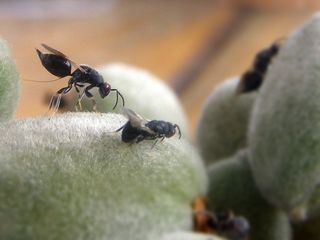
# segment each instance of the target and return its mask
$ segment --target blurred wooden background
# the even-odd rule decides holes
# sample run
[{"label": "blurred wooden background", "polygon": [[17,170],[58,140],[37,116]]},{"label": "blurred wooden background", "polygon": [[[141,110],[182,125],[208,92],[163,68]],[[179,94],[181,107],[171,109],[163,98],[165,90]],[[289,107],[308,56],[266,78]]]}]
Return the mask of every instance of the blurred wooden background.
[{"label": "blurred wooden background", "polygon": [[[224,1],[204,0],[173,0],[169,1],[141,0],[73,1],[69,0],[0,1],[0,36],[7,40],[16,61],[22,77],[27,78],[48,80],[53,78],[43,69],[33,49],[44,42],[66,53],[77,62],[95,66],[112,62],[123,62],[147,69],[160,77],[176,90],[186,110],[191,130],[195,128],[204,99],[218,83],[229,77],[241,74],[248,68],[256,52],[285,35],[312,15],[320,6],[320,0],[285,0],[281,1],[253,0]],[[47,109],[43,99],[47,92],[52,92],[65,84],[65,81],[46,84],[34,84],[23,82],[22,94],[16,117],[20,118],[44,114]]]}]

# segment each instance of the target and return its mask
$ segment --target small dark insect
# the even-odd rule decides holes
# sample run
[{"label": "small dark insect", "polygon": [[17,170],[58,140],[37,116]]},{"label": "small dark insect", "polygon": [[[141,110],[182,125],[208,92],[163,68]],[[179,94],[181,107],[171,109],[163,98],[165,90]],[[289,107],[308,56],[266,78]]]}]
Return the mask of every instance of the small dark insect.
[{"label": "small dark insect", "polygon": [[247,220],[243,217],[238,217],[234,215],[231,211],[225,212],[213,213],[207,210],[206,205],[205,198],[200,197],[195,200],[193,207],[193,217],[194,231],[203,233],[212,234],[216,234],[229,239],[234,240],[243,240],[248,238],[250,230],[250,226]]},{"label": "small dark insect", "polygon": [[144,140],[156,140],[155,145],[159,137],[163,142],[164,138],[169,138],[176,134],[176,130],[178,130],[179,138],[181,138],[181,132],[179,127],[177,124],[173,124],[169,122],[158,120],[151,120],[151,121],[144,119],[136,113],[130,109],[124,108],[124,114],[128,117],[129,121],[115,131],[117,132],[122,130],[122,141],[127,143],[134,142],[138,143]]},{"label": "small dark insect", "polygon": [[270,46],[262,50],[256,54],[254,61],[251,68],[242,75],[238,86],[236,91],[238,94],[250,92],[258,89],[261,85],[263,81],[265,75],[268,69],[268,67],[274,57],[278,54],[281,44],[280,42],[275,42]]},{"label": "small dark insect", "polygon": [[[124,99],[121,93],[116,89],[112,89],[111,87],[96,70],[87,65],[83,64],[78,65],[61,52],[45,44],[40,44],[51,53],[42,53],[40,50],[36,49],[38,55],[40,59],[42,64],[47,70],[47,71],[56,76],[59,77],[57,80],[69,76],[71,77],[68,82],[68,86],[65,87],[58,90],[51,100],[49,105],[49,109],[53,109],[56,111],[59,107],[62,95],[67,94],[71,90],[73,86],[78,93],[80,92],[80,88],[84,89],[79,96],[78,100],[78,104],[81,109],[81,101],[84,96],[92,99],[93,103],[93,109],[96,110],[96,103],[92,97],[94,96],[90,91],[91,89],[96,87],[99,89],[99,93],[102,98],[106,97],[112,91],[116,91],[116,102],[113,109],[117,106],[118,102],[118,98],[120,95],[124,107]],[[72,68],[73,66],[75,69],[72,73]]]},{"label": "small dark insect", "polygon": [[230,211],[226,212],[221,212],[213,215],[213,217],[209,218],[208,221],[208,225],[215,229],[217,233],[229,239],[234,240],[247,239],[247,238],[249,234],[250,228],[248,221],[243,217],[237,217]]}]

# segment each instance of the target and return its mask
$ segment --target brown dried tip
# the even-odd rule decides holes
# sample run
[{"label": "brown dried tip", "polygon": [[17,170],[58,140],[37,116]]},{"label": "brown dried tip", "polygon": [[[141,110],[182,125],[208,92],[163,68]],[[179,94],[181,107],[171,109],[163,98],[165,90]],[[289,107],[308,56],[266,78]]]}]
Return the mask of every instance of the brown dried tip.
[{"label": "brown dried tip", "polygon": [[213,228],[208,224],[212,218],[212,215],[207,211],[206,206],[206,200],[204,197],[200,196],[194,200],[194,201],[192,205],[193,211],[193,229],[195,232],[208,233],[213,233],[215,232]]},{"label": "brown dried tip", "polygon": [[243,217],[236,217],[232,211],[223,212],[217,213],[213,213],[207,210],[206,205],[206,199],[203,197],[197,197],[194,201],[192,206],[193,208],[193,231],[208,234],[213,234],[224,237],[231,240],[247,240],[249,236],[250,228],[249,222]]}]

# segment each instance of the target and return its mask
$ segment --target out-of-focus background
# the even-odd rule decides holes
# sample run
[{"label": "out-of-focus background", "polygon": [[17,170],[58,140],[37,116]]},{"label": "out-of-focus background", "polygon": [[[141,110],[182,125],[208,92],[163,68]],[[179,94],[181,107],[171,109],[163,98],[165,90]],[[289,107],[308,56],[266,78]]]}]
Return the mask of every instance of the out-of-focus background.
[{"label": "out-of-focus background", "polygon": [[[46,43],[65,53],[76,62],[96,66],[113,62],[123,62],[147,69],[160,77],[175,89],[185,108],[188,117],[191,130],[194,130],[204,100],[216,84],[231,76],[240,75],[249,67],[256,52],[278,39],[286,36],[289,32],[308,18],[320,7],[320,0],[243,0],[225,1],[203,0],[172,0],[168,1],[150,0],[72,0],[8,0],[0,2],[0,36],[8,41],[13,56],[18,66],[22,78],[41,80],[55,79],[42,66],[35,52],[35,47],[39,47],[41,43]],[[45,114],[48,106],[44,99],[47,93],[52,93],[66,84],[66,79],[56,82],[43,84],[37,83],[23,82],[22,94],[16,115],[19,118]]]}]

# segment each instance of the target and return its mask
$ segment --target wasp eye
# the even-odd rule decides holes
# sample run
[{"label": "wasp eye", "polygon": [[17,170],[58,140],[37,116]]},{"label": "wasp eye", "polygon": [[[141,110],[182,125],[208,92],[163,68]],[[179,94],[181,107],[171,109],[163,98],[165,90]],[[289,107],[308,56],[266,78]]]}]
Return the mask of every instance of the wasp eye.
[{"label": "wasp eye", "polygon": [[110,93],[111,87],[108,83],[102,83],[99,87],[99,92],[101,97],[103,98],[105,97]]}]

